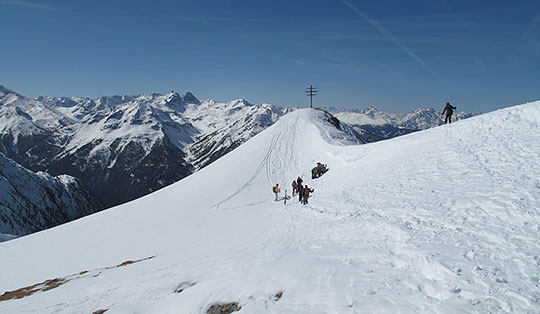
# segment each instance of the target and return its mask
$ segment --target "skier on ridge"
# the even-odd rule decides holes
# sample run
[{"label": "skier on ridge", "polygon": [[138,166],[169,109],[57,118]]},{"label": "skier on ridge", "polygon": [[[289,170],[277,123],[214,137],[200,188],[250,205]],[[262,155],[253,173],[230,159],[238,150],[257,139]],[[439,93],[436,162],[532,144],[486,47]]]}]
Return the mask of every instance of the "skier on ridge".
[{"label": "skier on ridge", "polygon": [[457,108],[453,106],[448,102],[447,102],[445,107],[441,115],[442,117],[446,111],[445,124],[448,123],[446,122],[451,123],[451,117],[453,113],[453,109],[454,110]]}]

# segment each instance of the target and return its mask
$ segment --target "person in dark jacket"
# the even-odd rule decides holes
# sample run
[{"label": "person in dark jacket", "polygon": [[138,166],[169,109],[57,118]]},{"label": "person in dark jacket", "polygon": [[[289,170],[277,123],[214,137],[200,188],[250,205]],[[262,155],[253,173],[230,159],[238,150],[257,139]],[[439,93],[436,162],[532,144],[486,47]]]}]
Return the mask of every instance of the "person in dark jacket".
[{"label": "person in dark jacket", "polygon": [[297,188],[298,189],[299,201],[301,204],[303,199],[304,193],[304,186],[303,188],[302,184],[299,184]]},{"label": "person in dark jacket", "polygon": [[291,185],[292,187],[292,196],[294,197],[296,192],[298,191],[298,185],[296,180],[293,180]]},{"label": "person in dark jacket", "polygon": [[451,123],[451,117],[453,113],[453,109],[454,110],[457,108],[453,106],[448,102],[447,102],[445,107],[441,115],[442,117],[446,111],[445,123]]}]

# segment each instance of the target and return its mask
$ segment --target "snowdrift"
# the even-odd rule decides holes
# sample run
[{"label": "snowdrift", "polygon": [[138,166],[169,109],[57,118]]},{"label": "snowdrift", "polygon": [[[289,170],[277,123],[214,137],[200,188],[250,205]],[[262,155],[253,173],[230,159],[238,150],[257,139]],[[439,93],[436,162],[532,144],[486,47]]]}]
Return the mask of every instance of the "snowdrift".
[{"label": "snowdrift", "polygon": [[[173,185],[137,200],[58,227],[0,244],[0,293],[11,291],[22,298],[5,298],[0,303],[1,313],[91,313],[102,310],[112,313],[205,313],[219,303],[244,313],[356,313],[427,312],[431,313],[498,312],[537,313],[540,309],[540,246],[540,101],[510,108],[387,141],[364,145],[351,145],[351,139],[326,121],[323,113],[307,109],[290,113],[237,149],[193,175]],[[274,202],[271,187],[276,183],[290,191],[290,183],[299,175],[315,190],[309,204]],[[329,165],[330,171],[319,179],[310,180],[310,170],[318,160]]]}]

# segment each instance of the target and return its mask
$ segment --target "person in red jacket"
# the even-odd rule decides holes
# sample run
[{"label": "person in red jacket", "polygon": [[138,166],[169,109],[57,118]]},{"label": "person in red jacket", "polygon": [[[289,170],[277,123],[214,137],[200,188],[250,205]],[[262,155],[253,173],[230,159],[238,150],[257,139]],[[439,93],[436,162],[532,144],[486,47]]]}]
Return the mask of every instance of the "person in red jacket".
[{"label": "person in red jacket", "polygon": [[304,193],[303,199],[302,197],[303,203],[304,205],[308,204],[308,200],[310,193],[314,191],[314,189],[310,189],[306,184],[304,188],[303,195]]}]

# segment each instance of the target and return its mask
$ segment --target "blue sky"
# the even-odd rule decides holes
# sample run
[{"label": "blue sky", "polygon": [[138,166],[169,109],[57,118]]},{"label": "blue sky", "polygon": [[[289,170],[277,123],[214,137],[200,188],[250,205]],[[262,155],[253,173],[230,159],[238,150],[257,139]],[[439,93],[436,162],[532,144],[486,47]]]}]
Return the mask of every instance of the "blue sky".
[{"label": "blue sky", "polygon": [[374,1],[345,0],[307,1],[157,1],[70,1],[0,0],[0,84],[27,96],[35,97],[40,95],[97,97],[103,95],[177,91],[181,94],[191,90],[197,97],[226,101],[243,98],[253,103],[267,102],[281,106],[305,106],[310,103],[303,90],[311,84],[319,89],[319,94],[314,100],[314,105],[346,108],[363,108],[370,105],[389,112],[408,112],[420,107],[442,108],[448,100],[461,110],[484,112],[540,98],[540,1],[518,0],[511,1],[483,0],[452,1],[448,0]]}]

